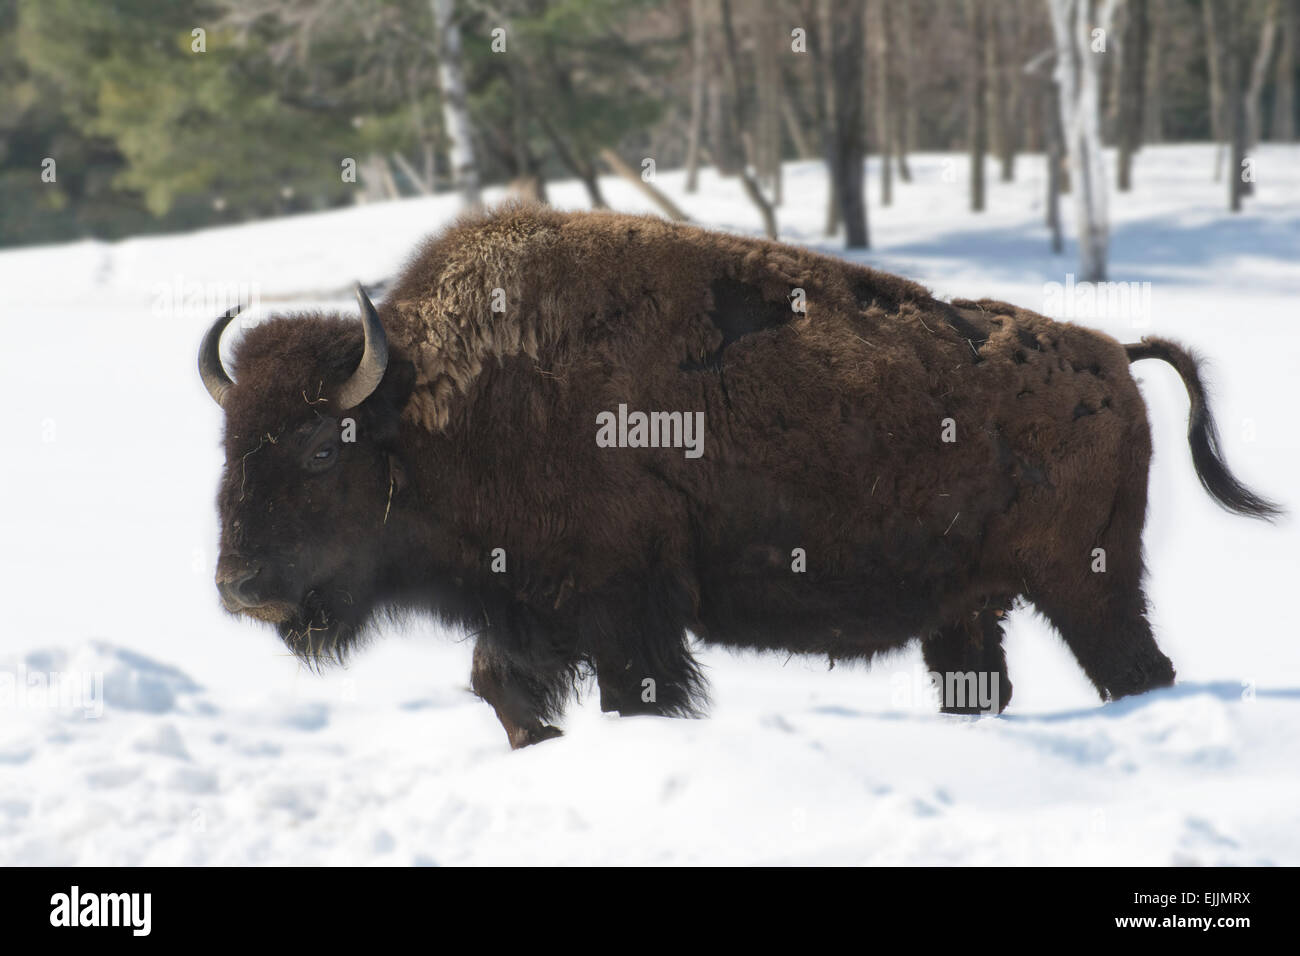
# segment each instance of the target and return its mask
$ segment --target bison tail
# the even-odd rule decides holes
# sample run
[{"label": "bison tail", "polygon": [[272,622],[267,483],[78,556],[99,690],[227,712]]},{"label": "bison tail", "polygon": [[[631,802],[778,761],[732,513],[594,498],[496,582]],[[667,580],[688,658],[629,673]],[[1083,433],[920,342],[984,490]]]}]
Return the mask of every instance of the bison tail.
[{"label": "bison tail", "polygon": [[1165,361],[1176,369],[1182,379],[1190,398],[1188,437],[1196,474],[1203,487],[1225,509],[1238,514],[1271,520],[1284,513],[1280,506],[1256,494],[1240,482],[1229,470],[1221,452],[1217,430],[1208,405],[1206,393],[1199,373],[1201,361],[1197,355],[1168,340],[1147,336],[1138,344],[1124,345],[1130,362],[1153,358]]}]

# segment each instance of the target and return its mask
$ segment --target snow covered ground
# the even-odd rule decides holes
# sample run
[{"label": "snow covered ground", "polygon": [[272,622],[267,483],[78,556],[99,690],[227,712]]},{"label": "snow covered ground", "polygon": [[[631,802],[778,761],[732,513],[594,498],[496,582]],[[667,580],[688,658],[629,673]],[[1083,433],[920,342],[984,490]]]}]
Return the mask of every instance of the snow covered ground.
[{"label": "snow covered ground", "polygon": [[[1295,519],[1274,527],[1221,513],[1196,485],[1185,441],[1186,399],[1175,373],[1158,362],[1138,367],[1156,436],[1147,547],[1156,635],[1180,671],[1177,687],[1102,707],[1056,634],[1026,609],[1010,617],[1008,652],[1016,697],[1002,718],[940,717],[927,697],[919,652],[909,648],[869,668],[702,651],[713,686],[713,716],[705,721],[606,718],[589,698],[571,709],[564,738],[512,754],[491,710],[468,694],[469,645],[427,622],[389,633],[347,668],[318,676],[303,671],[268,629],[234,622],[220,610],[213,582],[220,416],[197,380],[194,353],[224,288],[262,299],[260,313],[343,298],[351,279],[378,280],[397,270],[417,240],[453,215],[453,200],[440,196],[175,236],[0,252],[0,430],[0,864],[974,863],[1300,864],[1300,629],[1288,612],[1300,569]],[[1062,289],[1075,258],[1050,254],[1042,219],[1042,162],[1022,158],[1017,184],[990,183],[989,212],[968,213],[962,156],[916,155],[913,184],[895,184],[895,205],[883,210],[871,167],[873,249],[862,261],[924,281],[942,295],[990,295],[1093,325],[1129,341],[1156,330],[1199,347],[1211,358],[1214,399],[1231,465],[1245,481],[1300,508],[1300,440],[1294,390],[1300,374],[1300,150],[1265,146],[1257,158],[1258,196],[1239,217],[1224,212],[1226,187],[1212,182],[1210,146],[1146,148],[1136,164],[1136,192],[1113,200],[1112,280],[1147,284],[1117,307],[1072,309]],[[820,231],[826,184],[819,163],[788,165],[781,237],[837,252]],[[702,223],[753,233],[759,220],[734,183],[704,175],[700,194],[684,196],[679,173],[663,173],[658,182]],[[603,185],[616,208],[647,209],[636,190],[614,179]],[[580,187],[562,183],[550,189],[556,205],[583,206]],[[61,679],[55,702],[41,688]]]}]

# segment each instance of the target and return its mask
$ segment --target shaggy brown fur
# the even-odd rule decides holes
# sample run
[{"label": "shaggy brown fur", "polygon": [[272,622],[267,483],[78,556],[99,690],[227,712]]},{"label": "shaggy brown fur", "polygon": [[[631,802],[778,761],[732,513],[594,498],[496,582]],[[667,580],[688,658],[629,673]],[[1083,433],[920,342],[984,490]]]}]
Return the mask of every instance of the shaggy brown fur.
[{"label": "shaggy brown fur", "polygon": [[[1058,628],[1103,699],[1172,683],[1175,670],[1155,644],[1144,614],[1141,545],[1151,444],[1145,408],[1128,363],[1157,356],[1178,367],[1193,399],[1192,448],[1205,486],[1231,509],[1266,516],[1273,508],[1234,482],[1219,458],[1193,358],[1164,340],[1127,348],[1106,335],[992,300],[942,302],[907,280],[793,247],[638,217],[515,206],[452,226],[418,252],[380,310],[393,357],[380,390],[355,411],[357,442],[338,443],[341,416],[329,397],[357,364],[362,344],[358,326],[326,315],[273,320],[249,331],[240,345],[228,413],[220,581],[253,589],[258,615],[276,621],[289,645],[308,658],[342,653],[379,608],[426,608],[476,633],[473,688],[496,709],[514,747],[546,738],[576,679],[594,669],[605,710],[687,715],[703,704],[703,685],[687,645],[688,630],[706,642],[862,659],[920,637],[930,670],[999,675],[999,710],[1011,696],[1001,644],[1003,613],[1022,595]],[[627,409],[705,413],[703,457],[689,459],[680,448],[598,448],[597,415]],[[317,449],[329,445],[333,463],[317,467]]]}]

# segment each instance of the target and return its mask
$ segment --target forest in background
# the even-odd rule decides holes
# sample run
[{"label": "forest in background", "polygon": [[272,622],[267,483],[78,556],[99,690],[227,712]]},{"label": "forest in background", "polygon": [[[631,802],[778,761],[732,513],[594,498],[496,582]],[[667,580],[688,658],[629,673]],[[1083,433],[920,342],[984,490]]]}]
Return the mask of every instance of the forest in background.
[{"label": "forest in background", "polygon": [[[833,183],[826,230],[858,248],[869,244],[869,205],[885,203],[909,181],[908,153],[933,150],[970,151],[969,209],[983,209],[987,177],[1014,180],[1019,153],[1055,154],[1053,194],[1073,189],[1076,212],[1089,219],[1089,190],[1131,188],[1131,156],[1146,143],[1209,139],[1225,144],[1210,175],[1225,182],[1225,201],[1237,209],[1250,192],[1249,151],[1260,140],[1295,141],[1298,0],[444,0],[0,0],[0,246],[183,229],[458,189],[473,203],[481,185],[502,184],[544,201],[547,179],[578,178],[595,206],[604,205],[598,175],[620,172],[654,194],[652,169],[709,166],[740,178],[772,235],[779,234],[782,160],[815,159],[827,162]],[[1084,274],[1104,274],[1104,203],[1101,262],[1088,269],[1087,224],[1079,232]],[[884,159],[877,182],[865,182],[862,159],[868,152]],[[1099,145],[1116,146],[1115,162],[1102,166]],[[659,196],[669,216],[690,213]]]}]

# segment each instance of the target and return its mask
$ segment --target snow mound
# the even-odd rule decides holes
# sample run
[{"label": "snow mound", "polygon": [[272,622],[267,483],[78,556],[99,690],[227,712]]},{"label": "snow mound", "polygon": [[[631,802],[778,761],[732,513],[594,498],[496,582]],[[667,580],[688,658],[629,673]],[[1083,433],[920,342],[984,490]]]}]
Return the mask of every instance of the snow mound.
[{"label": "snow mound", "polygon": [[185,696],[199,693],[203,688],[182,671],[137,652],[100,641],[91,641],[75,649],[46,648],[29,651],[19,659],[0,664],[0,673],[9,674],[16,693],[29,706],[46,706],[57,711],[81,710],[89,717],[98,717],[111,710],[138,711],[158,715],[174,711]]}]

